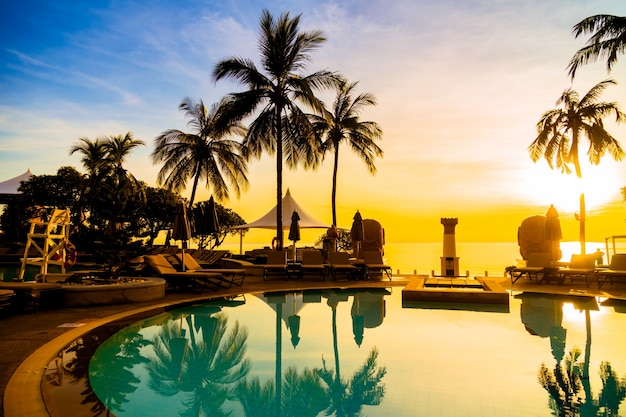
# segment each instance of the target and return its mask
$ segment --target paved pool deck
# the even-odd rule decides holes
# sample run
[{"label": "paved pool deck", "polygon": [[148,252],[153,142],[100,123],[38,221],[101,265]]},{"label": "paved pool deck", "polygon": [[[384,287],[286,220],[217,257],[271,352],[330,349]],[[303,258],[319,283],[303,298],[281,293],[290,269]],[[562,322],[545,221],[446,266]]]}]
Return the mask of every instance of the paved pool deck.
[{"label": "paved pool deck", "polygon": [[[405,287],[420,277],[409,275],[394,275],[391,281],[349,281],[279,280],[263,281],[262,276],[248,275],[241,287],[236,286],[216,292],[206,290],[202,295],[186,292],[167,292],[163,299],[149,302],[85,307],[68,307],[40,310],[35,309],[0,317],[0,416],[47,416],[38,385],[44,368],[59,350],[84,332],[109,322],[131,315],[157,313],[174,304],[191,303],[218,296],[233,296],[249,293],[314,289],[353,288],[374,288]],[[479,277],[486,282],[501,287],[513,294],[524,292],[563,295],[609,298],[626,301],[626,282],[606,284],[599,290],[594,282],[588,289],[584,282],[565,283],[561,285],[550,283],[539,284],[527,279],[520,279],[513,285],[508,277]]]}]

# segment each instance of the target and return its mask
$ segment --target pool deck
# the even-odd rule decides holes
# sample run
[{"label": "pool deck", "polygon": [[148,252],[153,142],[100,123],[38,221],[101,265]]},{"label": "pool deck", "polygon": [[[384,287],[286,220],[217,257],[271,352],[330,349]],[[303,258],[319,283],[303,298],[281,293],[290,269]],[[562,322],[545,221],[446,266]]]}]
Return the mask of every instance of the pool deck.
[{"label": "pool deck", "polygon": [[[348,281],[278,280],[264,281],[260,276],[248,275],[241,287],[234,286],[217,292],[206,291],[202,294],[175,292],[167,292],[164,298],[156,301],[127,304],[35,310],[26,311],[22,313],[0,317],[0,389],[2,393],[0,400],[0,416],[47,416],[39,387],[44,368],[59,350],[87,331],[112,321],[132,315],[155,314],[174,304],[192,303],[218,296],[234,296],[246,293],[342,288],[380,288],[399,287],[403,289],[419,288],[424,276],[394,275],[392,280],[374,281]],[[491,288],[502,288],[511,294],[526,292],[560,295],[599,297],[626,300],[626,282],[606,284],[599,291],[595,283],[587,288],[584,282],[565,283],[561,285],[549,283],[537,284],[534,280],[520,279],[513,285],[508,277],[475,277]]]}]

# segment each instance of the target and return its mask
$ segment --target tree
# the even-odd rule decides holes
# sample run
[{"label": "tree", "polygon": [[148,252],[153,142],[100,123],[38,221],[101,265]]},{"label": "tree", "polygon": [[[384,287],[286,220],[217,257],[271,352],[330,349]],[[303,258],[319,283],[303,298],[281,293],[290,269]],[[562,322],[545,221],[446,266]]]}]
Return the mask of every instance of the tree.
[{"label": "tree", "polygon": [[321,110],[321,102],[314,96],[314,90],[335,85],[336,77],[331,71],[318,71],[308,75],[300,74],[310,60],[312,51],[319,47],[325,40],[320,31],[301,32],[299,27],[301,14],[292,19],[288,11],[275,20],[268,10],[263,10],[260,22],[261,33],[259,43],[263,73],[255,65],[251,60],[237,57],[229,58],[219,62],[215,67],[213,73],[215,80],[231,78],[248,86],[248,91],[230,94],[235,104],[233,111],[241,115],[247,115],[259,110],[248,130],[243,142],[244,156],[249,157],[260,157],[263,152],[276,156],[277,186],[276,190],[277,210],[277,219],[276,230],[279,248],[283,248],[282,215],[282,174],[284,157],[290,169],[302,164],[306,167],[311,165],[319,154],[312,127],[309,120],[297,104],[302,103],[317,111]]},{"label": "tree", "polygon": [[240,154],[241,144],[228,138],[233,135],[245,135],[246,129],[229,111],[232,104],[230,99],[224,98],[207,110],[202,100],[195,104],[190,98],[184,98],[179,107],[189,119],[188,123],[193,129],[194,133],[187,133],[174,129],[165,131],[155,139],[155,148],[151,155],[154,163],[163,163],[157,178],[157,183],[175,192],[184,190],[189,180],[194,179],[189,205],[192,208],[199,181],[205,178],[207,189],[211,188],[216,198],[221,201],[229,198],[228,182],[238,197],[242,188],[246,189],[248,185],[246,160]]},{"label": "tree", "polygon": [[375,122],[359,120],[359,115],[364,106],[376,105],[375,97],[370,93],[362,93],[355,97],[353,97],[358,82],[350,83],[343,81],[337,85],[337,94],[331,110],[324,108],[320,116],[311,115],[316,132],[323,138],[322,152],[333,152],[333,162],[332,195],[331,199],[333,224],[337,225],[336,205],[337,177],[339,158],[339,150],[340,144],[345,143],[363,160],[368,170],[372,175],[377,171],[374,162],[376,156],[383,157],[383,151],[374,141],[382,139],[382,130]]},{"label": "tree", "polygon": [[622,17],[610,15],[595,15],[584,19],[573,27],[573,33],[576,38],[583,34],[593,34],[587,41],[586,46],[577,51],[571,60],[568,66],[569,75],[573,79],[577,70],[581,65],[596,61],[600,58],[606,58],[607,62],[607,70],[610,72],[617,59],[617,55],[624,52],[626,48],[626,17]]},{"label": "tree", "polygon": [[[604,127],[603,119],[614,112],[617,123],[624,121],[626,115],[620,111],[618,104],[614,102],[599,102],[599,97],[608,85],[617,84],[612,80],[605,80],[595,85],[580,99],[578,93],[570,88],[564,91],[561,97],[557,100],[556,105],[561,107],[545,112],[537,124],[538,135],[529,147],[530,158],[535,162],[542,156],[546,159],[551,169],[555,167],[567,174],[571,173],[572,164],[577,177],[582,178],[579,156],[579,149],[582,137],[586,136],[589,142],[587,153],[590,163],[598,165],[607,151],[617,161],[623,160],[624,152],[619,143]],[[580,234],[581,254],[585,254],[585,207],[584,192],[580,193]]]}]

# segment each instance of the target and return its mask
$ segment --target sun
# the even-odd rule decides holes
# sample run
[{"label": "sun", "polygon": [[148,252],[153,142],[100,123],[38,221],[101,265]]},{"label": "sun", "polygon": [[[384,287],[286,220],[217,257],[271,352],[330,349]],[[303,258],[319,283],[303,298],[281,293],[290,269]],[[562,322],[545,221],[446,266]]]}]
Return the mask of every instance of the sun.
[{"label": "sun", "polygon": [[625,167],[619,163],[607,158],[601,161],[600,165],[593,165],[585,160],[581,162],[582,179],[577,178],[575,173],[568,174],[562,173],[558,170],[549,168],[548,164],[538,162],[528,174],[526,185],[528,196],[534,203],[545,205],[553,204],[560,213],[577,213],[580,209],[580,195],[584,192],[586,211],[591,211],[599,208],[612,201],[621,200],[620,191],[625,185],[622,173]]}]

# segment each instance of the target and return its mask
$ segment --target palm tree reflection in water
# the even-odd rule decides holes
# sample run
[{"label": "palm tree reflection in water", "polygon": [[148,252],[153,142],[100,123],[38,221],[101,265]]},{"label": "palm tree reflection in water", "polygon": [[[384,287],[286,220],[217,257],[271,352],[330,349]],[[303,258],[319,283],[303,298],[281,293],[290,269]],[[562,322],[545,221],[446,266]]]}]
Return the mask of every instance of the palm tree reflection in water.
[{"label": "palm tree reflection in water", "polygon": [[186,333],[182,326],[172,321],[163,326],[153,341],[155,355],[147,367],[150,379],[149,387],[163,396],[172,396],[181,392],[186,394],[182,403],[181,416],[191,415],[196,416],[207,415],[216,416],[229,414],[222,411],[222,406],[226,400],[231,398],[230,388],[248,374],[250,367],[250,360],[245,358],[248,331],[236,322],[227,334],[228,319],[225,314],[219,313],[220,307],[208,306],[194,308],[193,312],[178,311],[186,319],[189,331],[189,341],[185,340]]},{"label": "palm tree reflection in water", "polygon": [[578,308],[585,311],[586,327],[586,343],[584,356],[580,348],[574,347],[565,355],[566,331],[561,324],[563,313],[563,300],[545,296],[529,296],[522,299],[522,320],[530,334],[541,337],[549,337],[555,364],[553,372],[543,363],[538,371],[538,381],[549,394],[549,406],[555,416],[570,417],[579,416],[583,417],[619,415],[619,406],[626,396],[626,378],[619,378],[609,362],[601,361],[599,372],[603,387],[597,399],[593,397],[589,376],[591,341],[590,309],[598,310],[597,303],[586,301],[575,303]]},{"label": "palm tree reflection in water", "polygon": [[[381,381],[387,370],[377,366],[378,351],[373,347],[363,366],[357,370],[350,380],[346,381],[341,379],[337,331],[337,307],[340,301],[348,301],[348,293],[332,291],[325,295],[332,310],[332,326],[335,369],[327,369],[325,361],[322,357],[322,368],[311,369],[306,366],[300,374],[296,367],[289,367],[282,376],[282,326],[283,304],[291,305],[283,293],[266,296],[266,302],[273,304],[276,312],[276,336],[277,340],[276,373],[275,381],[268,380],[263,384],[257,376],[243,381],[237,385],[236,394],[247,417],[267,417],[271,416],[292,417],[316,417],[320,412],[338,417],[353,417],[360,416],[363,405],[377,405],[381,403],[385,390]],[[298,310],[295,303],[293,310],[289,313],[289,317],[295,316]],[[296,294],[288,294],[295,300]],[[292,341],[296,335],[292,334]]]}]

